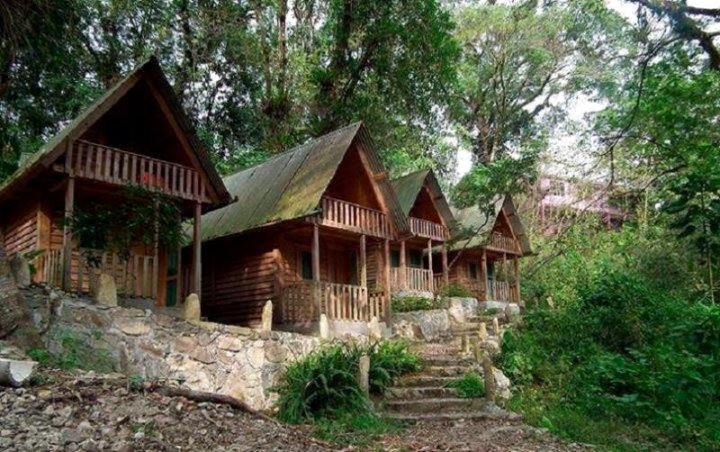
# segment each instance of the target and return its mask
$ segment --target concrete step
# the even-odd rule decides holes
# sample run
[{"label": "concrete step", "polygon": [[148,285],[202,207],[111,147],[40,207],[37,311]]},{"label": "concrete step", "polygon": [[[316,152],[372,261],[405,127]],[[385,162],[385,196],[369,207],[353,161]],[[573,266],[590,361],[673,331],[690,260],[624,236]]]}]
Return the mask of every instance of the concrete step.
[{"label": "concrete step", "polygon": [[420,374],[402,377],[395,382],[395,387],[399,387],[408,388],[413,387],[417,388],[430,387],[444,387],[449,383],[457,380],[457,377],[437,376],[432,376]]},{"label": "concrete step", "polygon": [[390,400],[386,402],[385,409],[389,412],[410,413],[419,414],[457,412],[482,410],[486,403],[484,399],[468,399],[453,397],[445,398],[429,398],[413,400]]},{"label": "concrete step", "polygon": [[413,400],[433,398],[451,398],[456,396],[456,390],[453,388],[446,388],[438,386],[439,387],[396,387],[388,388],[384,393],[386,400]]}]

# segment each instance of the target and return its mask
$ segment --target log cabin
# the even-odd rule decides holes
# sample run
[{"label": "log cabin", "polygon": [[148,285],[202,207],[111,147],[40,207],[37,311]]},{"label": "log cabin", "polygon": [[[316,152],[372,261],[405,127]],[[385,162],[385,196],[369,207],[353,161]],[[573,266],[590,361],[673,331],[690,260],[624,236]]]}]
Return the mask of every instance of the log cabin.
[{"label": "log cabin", "polygon": [[[455,221],[449,205],[432,170],[425,169],[394,179],[392,184],[404,214],[407,217],[411,235],[405,239],[394,242],[391,246],[391,287],[394,293],[433,293],[440,283],[448,278],[447,242]],[[433,260],[433,248],[439,245],[442,251],[439,259]]]},{"label": "log cabin", "polygon": [[387,322],[390,316],[389,293],[389,264],[390,243],[395,237],[407,235],[409,227],[366,127],[361,123],[355,123],[273,157],[261,164],[227,176],[223,181],[238,201],[202,216],[203,262],[202,315],[212,321],[252,326],[260,324],[262,308],[269,299],[273,301],[273,328],[309,333],[317,331],[321,314],[327,317],[332,334],[367,331],[367,321],[374,317]]},{"label": "log cabin", "polygon": [[182,219],[195,218],[192,260],[188,261],[193,270],[189,290],[199,287],[200,268],[199,219],[203,212],[228,202],[230,198],[219,175],[211,164],[207,150],[196,136],[194,129],[155,58],[151,58],[116,83],[28,159],[0,186],[0,226],[4,234],[4,246],[8,256],[40,254],[33,259],[35,281],[49,283],[73,292],[90,292],[98,274],[102,272],[113,276],[121,296],[153,299],[156,305],[174,305],[182,293],[179,275],[184,262],[180,260],[179,249],[161,249],[156,231],[153,245],[133,245],[129,257],[102,251],[98,265],[91,265],[82,257],[85,250],[75,237],[68,220],[74,213],[94,205],[110,206],[128,199],[128,187],[137,187],[166,195],[177,202]]},{"label": "log cabin", "polygon": [[499,301],[515,303],[522,305],[520,295],[519,259],[531,253],[530,243],[511,196],[507,195],[502,197],[498,197],[486,213],[477,206],[459,209],[454,212],[459,227],[462,231],[449,247],[448,256],[450,263],[448,283],[452,285],[458,285],[466,289],[480,301]]}]

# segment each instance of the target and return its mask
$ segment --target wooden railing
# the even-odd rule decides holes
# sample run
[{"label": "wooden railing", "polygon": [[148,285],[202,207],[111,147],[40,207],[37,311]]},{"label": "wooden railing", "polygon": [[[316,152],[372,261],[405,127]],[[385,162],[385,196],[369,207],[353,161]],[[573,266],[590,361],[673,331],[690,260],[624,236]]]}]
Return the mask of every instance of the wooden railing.
[{"label": "wooden railing", "polygon": [[495,301],[508,301],[515,302],[515,295],[514,286],[506,281],[500,281],[488,280],[488,288],[487,299]]},{"label": "wooden railing", "polygon": [[200,175],[196,170],[177,164],[77,139],[73,144],[72,153],[66,157],[65,165],[55,165],[57,170],[67,173],[71,172],[77,177],[89,179],[119,185],[137,186],[152,190],[156,190],[168,195],[185,199],[196,200],[206,200],[205,186]]},{"label": "wooden railing", "polygon": [[405,279],[402,278],[402,268],[398,267],[392,267],[390,270],[390,279],[391,287],[395,290],[434,291],[433,280],[433,275],[431,271],[426,269],[411,267],[405,267]]},{"label": "wooden railing", "polygon": [[491,248],[502,251],[508,251],[516,254],[519,250],[517,243],[512,237],[507,236],[497,233],[491,233],[488,242],[488,247]]},{"label": "wooden railing", "polygon": [[320,224],[378,237],[385,238],[389,237],[391,232],[387,217],[383,212],[353,203],[328,197],[322,197],[322,215]]},{"label": "wooden railing", "polygon": [[[118,294],[135,297],[155,298],[157,294],[157,263],[153,255],[131,255],[128,260],[121,259],[118,255],[106,252],[93,253],[93,267],[88,264],[88,250],[73,250],[71,262],[71,271],[70,278],[71,284],[70,291],[84,293],[92,293],[101,273],[106,273],[114,278],[117,288]],[[47,250],[36,258],[36,266],[40,281],[56,286],[61,286],[63,267],[62,250]]]},{"label": "wooden railing", "polygon": [[411,232],[416,236],[444,242],[447,238],[446,228],[441,224],[419,218],[409,217],[409,223]]},{"label": "wooden railing", "polygon": [[303,280],[285,285],[283,292],[283,321],[287,323],[297,323],[318,321],[320,314],[325,314],[329,320],[362,321],[367,322],[374,316],[382,320],[386,307],[386,296],[384,292],[369,292],[367,287],[343,284]]}]

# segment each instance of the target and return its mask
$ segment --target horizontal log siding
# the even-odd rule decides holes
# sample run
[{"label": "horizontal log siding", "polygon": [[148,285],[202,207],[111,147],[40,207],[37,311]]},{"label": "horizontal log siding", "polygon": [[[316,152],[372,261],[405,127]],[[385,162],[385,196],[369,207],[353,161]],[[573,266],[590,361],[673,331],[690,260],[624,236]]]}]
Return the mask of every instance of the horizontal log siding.
[{"label": "horizontal log siding", "polygon": [[5,228],[4,235],[4,242],[5,250],[8,256],[12,256],[18,253],[23,254],[35,250],[37,242],[37,212],[33,210],[20,217]]},{"label": "horizontal log siding", "polygon": [[276,290],[276,273],[278,266],[276,255],[272,250],[263,252],[250,253],[239,253],[225,251],[220,247],[205,252],[203,269],[202,306],[203,310],[202,314],[212,321],[245,325],[256,325],[260,323],[263,306],[269,300],[275,298]]}]

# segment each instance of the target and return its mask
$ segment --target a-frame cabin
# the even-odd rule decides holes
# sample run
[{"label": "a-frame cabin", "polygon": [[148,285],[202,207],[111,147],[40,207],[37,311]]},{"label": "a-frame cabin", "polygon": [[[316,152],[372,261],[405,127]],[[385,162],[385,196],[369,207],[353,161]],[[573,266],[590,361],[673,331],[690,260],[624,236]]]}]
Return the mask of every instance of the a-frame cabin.
[{"label": "a-frame cabin", "polygon": [[225,183],[237,202],[202,216],[203,262],[202,315],[213,321],[251,326],[260,323],[262,308],[268,300],[274,301],[274,327],[287,330],[310,332],[316,331],[322,314],[329,320],[331,334],[366,331],[369,320],[376,316],[380,322],[389,319],[389,242],[399,234],[407,234],[408,226],[370,136],[363,124],[357,123],[338,130],[278,155],[259,165],[240,171],[225,178]]},{"label": "a-frame cabin", "polygon": [[455,211],[455,217],[462,231],[459,235],[460,239],[451,244],[448,257],[451,263],[449,271],[449,283],[459,285],[467,289],[480,301],[501,301],[521,304],[520,293],[519,259],[531,253],[530,243],[511,196],[507,195],[497,199],[493,204],[490,212],[483,212],[476,206]]},{"label": "a-frame cabin", "polygon": [[[179,261],[179,249],[162,249],[156,236],[154,244],[133,246],[129,257],[103,252],[99,263],[90,267],[84,258],[83,243],[79,243],[66,219],[74,213],[94,205],[113,205],[128,197],[128,185],[162,193],[178,201],[181,218],[200,218],[201,212],[228,202],[229,196],[207,153],[156,60],[152,58],[118,82],[87,108],[20,166],[18,170],[0,185],[0,226],[4,234],[4,245],[8,255],[41,252],[34,258],[35,282],[46,282],[74,292],[88,292],[100,272],[113,275],[120,294],[132,297],[154,299],[157,305],[174,305],[183,291],[193,291],[199,284],[199,246],[195,246],[192,260],[186,263]],[[187,263],[195,269],[191,287],[180,288],[179,269]],[[196,226],[194,237],[200,236]]]},{"label": "a-frame cabin", "polygon": [[[437,179],[431,169],[425,169],[394,179],[392,183],[404,214],[407,216],[411,235],[393,243],[391,249],[391,284],[393,292],[416,292],[433,293],[448,277],[446,243],[450,237],[450,231],[454,226],[455,220]],[[433,247],[441,245],[442,252],[440,260],[433,260]]]}]

